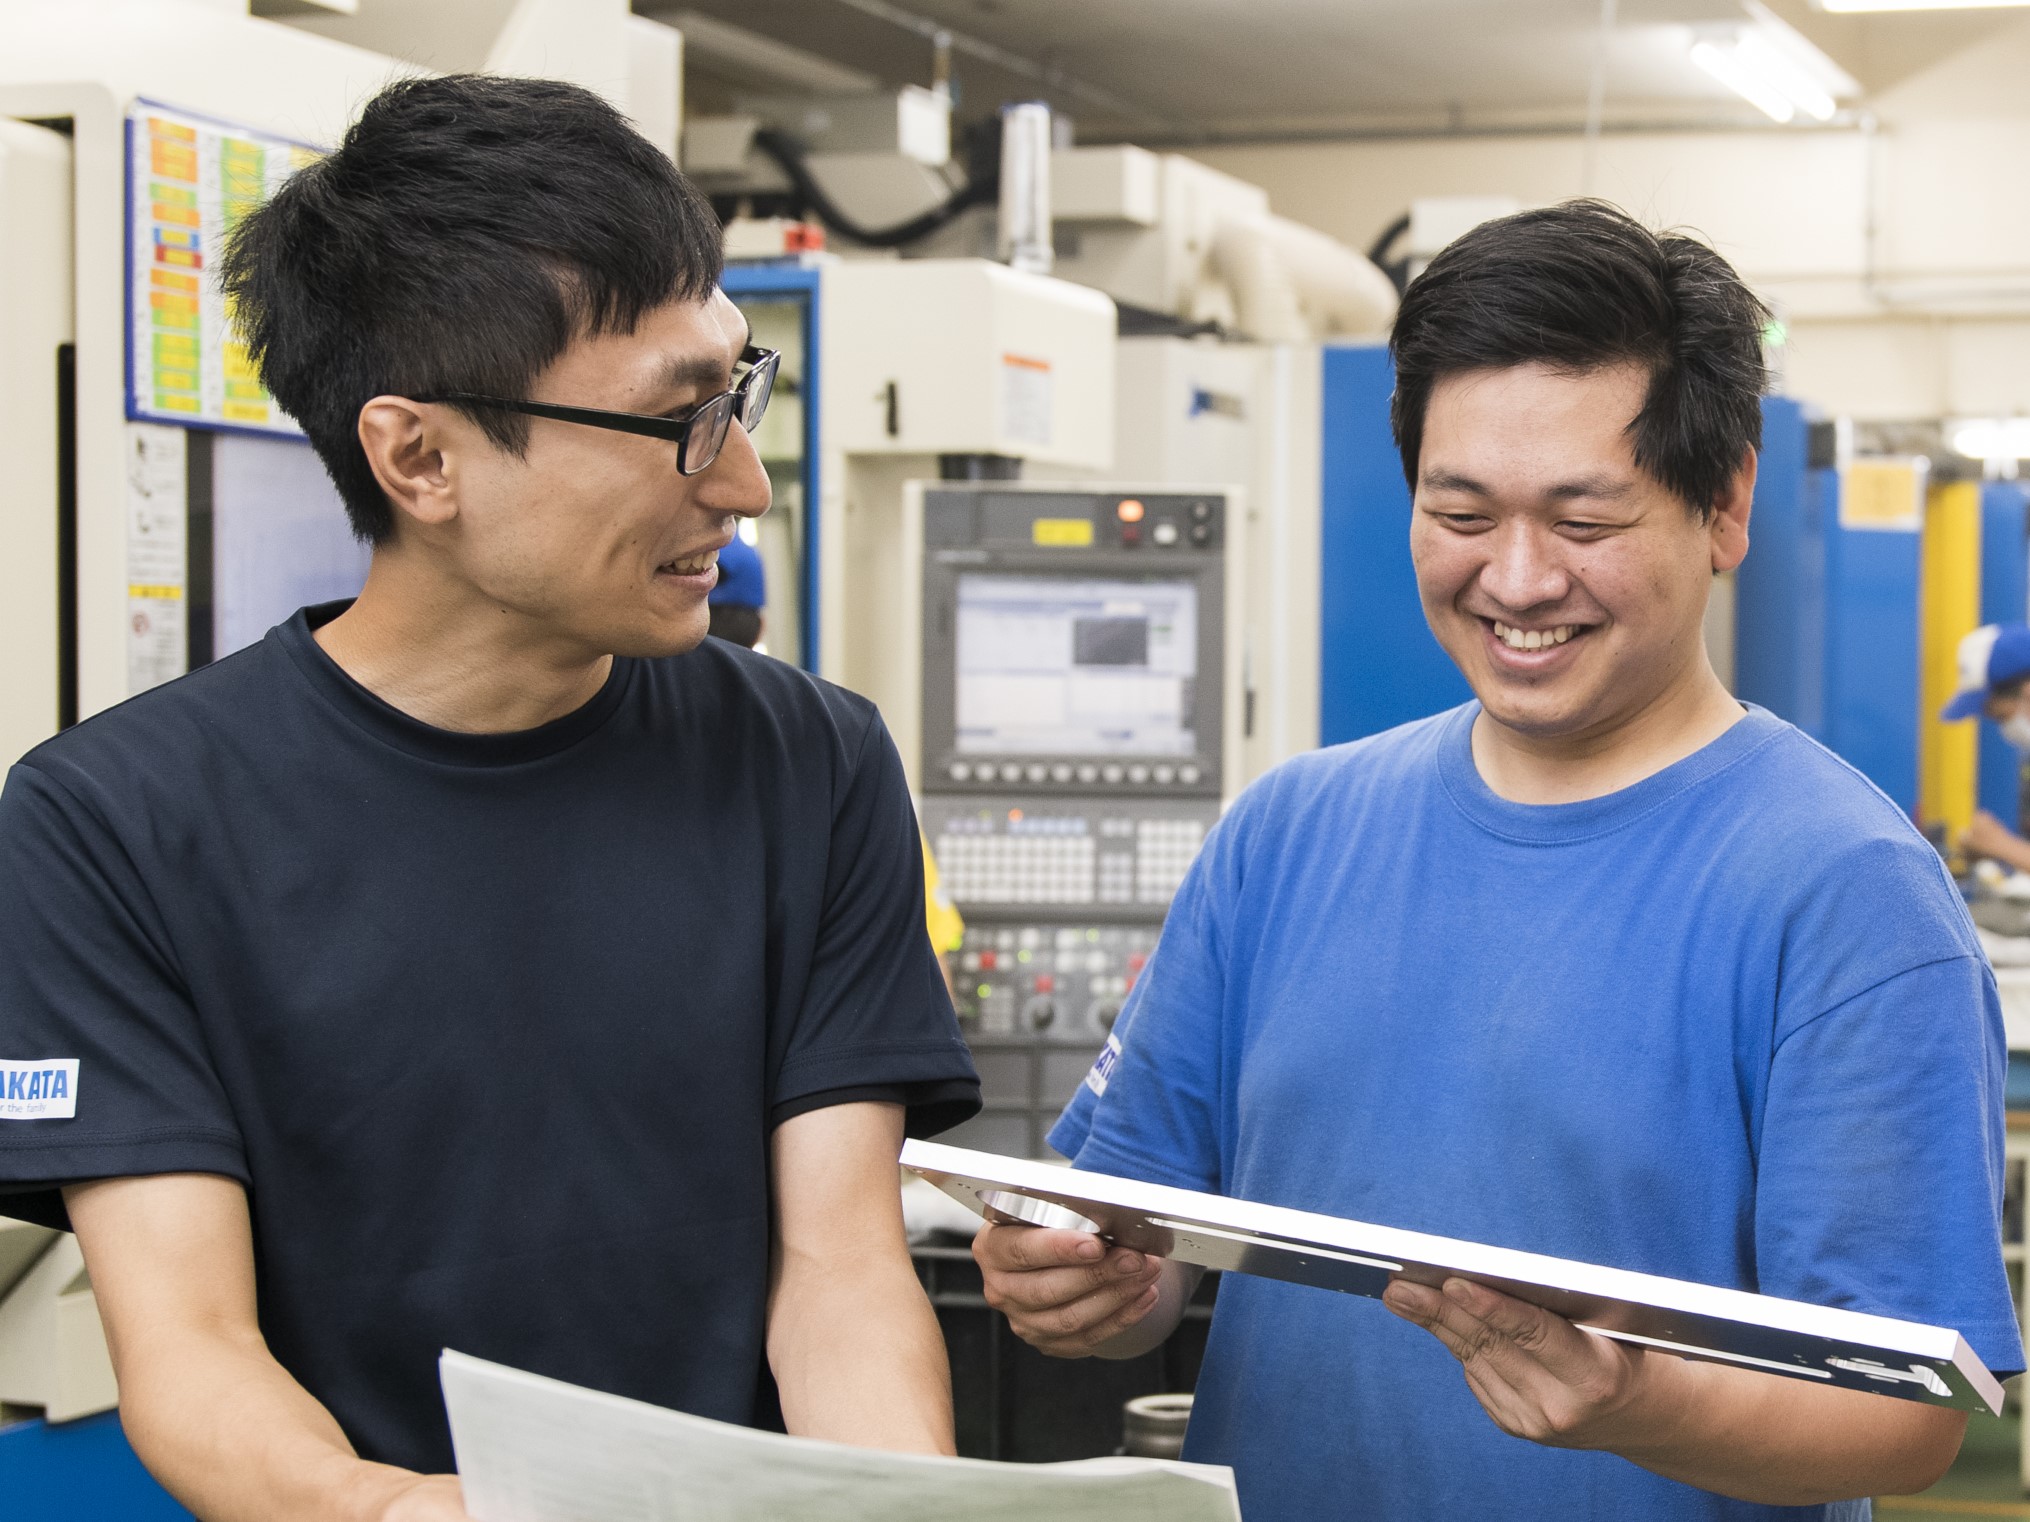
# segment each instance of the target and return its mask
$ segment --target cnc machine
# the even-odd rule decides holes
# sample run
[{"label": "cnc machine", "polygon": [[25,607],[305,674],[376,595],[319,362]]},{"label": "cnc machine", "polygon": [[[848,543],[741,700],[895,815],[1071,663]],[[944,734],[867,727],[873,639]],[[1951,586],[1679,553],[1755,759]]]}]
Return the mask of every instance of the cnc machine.
[{"label": "cnc machine", "polygon": [[1237,639],[1242,565],[1229,491],[971,483],[921,485],[923,633],[920,779],[922,823],[968,930],[954,968],[955,1005],[982,1075],[985,1112],[953,1134],[957,1143],[1016,1155],[1045,1156],[1047,1129],[1106,1045],[1125,999],[1152,954],[1170,901],[1236,782],[1244,703]]}]

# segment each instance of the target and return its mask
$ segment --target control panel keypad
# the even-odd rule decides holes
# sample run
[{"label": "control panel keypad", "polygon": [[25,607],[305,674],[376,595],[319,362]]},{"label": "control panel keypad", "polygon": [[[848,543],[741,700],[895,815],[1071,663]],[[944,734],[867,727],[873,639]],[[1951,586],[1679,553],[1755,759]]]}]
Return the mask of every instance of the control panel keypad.
[{"label": "control panel keypad", "polygon": [[957,799],[925,799],[924,820],[944,886],[962,912],[1034,906],[1100,906],[1117,911],[1164,911],[1180,885],[1216,814],[1215,804],[1119,804],[1097,807],[964,807]]},{"label": "control panel keypad", "polygon": [[953,964],[954,1003],[968,1039],[986,1038],[1095,1047],[1109,1034],[1124,1002],[1155,948],[1159,927],[1151,925],[1053,925],[969,926]]}]

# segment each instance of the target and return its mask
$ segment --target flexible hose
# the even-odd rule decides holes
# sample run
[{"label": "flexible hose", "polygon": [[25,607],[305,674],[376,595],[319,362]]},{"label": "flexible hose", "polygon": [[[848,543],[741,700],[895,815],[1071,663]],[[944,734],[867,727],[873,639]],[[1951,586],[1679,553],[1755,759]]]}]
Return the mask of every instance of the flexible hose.
[{"label": "flexible hose", "polygon": [[866,228],[837,205],[812,175],[802,150],[789,135],[774,127],[762,127],[755,132],[752,145],[788,176],[795,193],[829,230],[858,244],[879,248],[898,248],[927,237],[975,206],[994,204],[998,199],[998,184],[992,176],[975,176],[941,205],[905,222],[886,228]]}]

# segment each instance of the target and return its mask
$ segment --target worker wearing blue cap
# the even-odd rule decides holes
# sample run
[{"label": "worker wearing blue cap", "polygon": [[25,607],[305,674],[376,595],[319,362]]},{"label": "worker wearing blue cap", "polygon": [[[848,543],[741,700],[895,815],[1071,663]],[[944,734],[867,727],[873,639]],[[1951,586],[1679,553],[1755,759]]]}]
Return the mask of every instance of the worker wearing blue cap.
[{"label": "worker wearing blue cap", "polygon": [[751,648],[757,648],[765,630],[766,584],[764,565],[756,547],[738,535],[717,553],[718,580],[708,594],[709,634]]},{"label": "worker wearing blue cap", "polygon": [[[2030,753],[2030,703],[2026,703],[2025,692],[2030,686],[2030,623],[1988,624],[1965,635],[1958,647],[1959,689],[1941,712],[1941,719],[1951,722],[1986,716],[2018,751]],[[1972,854],[1989,857],[2017,870],[2030,872],[2030,842],[1991,812],[1979,810],[1961,838],[1961,846]]]}]

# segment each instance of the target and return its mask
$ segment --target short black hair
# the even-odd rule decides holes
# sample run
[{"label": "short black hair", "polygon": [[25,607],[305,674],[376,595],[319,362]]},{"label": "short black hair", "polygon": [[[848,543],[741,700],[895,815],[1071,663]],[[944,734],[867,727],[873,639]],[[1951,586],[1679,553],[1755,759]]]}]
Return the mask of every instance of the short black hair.
[{"label": "short black hair", "polygon": [[[560,81],[467,74],[396,82],[371,99],[335,151],[299,172],[235,229],[224,254],[221,278],[264,384],[306,433],[336,484],[356,535],[376,544],[393,532],[394,516],[357,440],[357,416],[371,397],[462,391],[519,399],[576,335],[631,331],[644,314],[668,302],[706,297],[720,277],[721,229],[706,199],[606,101],[586,89]],[[526,419],[497,409],[467,410],[497,445],[518,455],[528,439]]]},{"label": "short black hair", "polygon": [[1768,383],[1762,343],[1771,314],[1723,257],[1695,236],[1653,233],[1617,207],[1587,198],[1484,222],[1445,248],[1406,290],[1390,342],[1396,373],[1390,419],[1411,491],[1416,489],[1425,413],[1437,381],[1467,371],[1538,363],[1579,374],[1630,361],[1648,368],[1647,399],[1631,425],[1636,464],[1705,519],[1761,435],[1761,397]]}]

